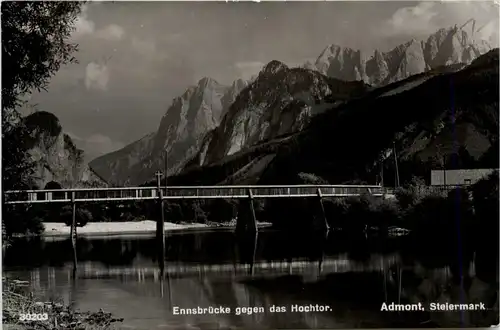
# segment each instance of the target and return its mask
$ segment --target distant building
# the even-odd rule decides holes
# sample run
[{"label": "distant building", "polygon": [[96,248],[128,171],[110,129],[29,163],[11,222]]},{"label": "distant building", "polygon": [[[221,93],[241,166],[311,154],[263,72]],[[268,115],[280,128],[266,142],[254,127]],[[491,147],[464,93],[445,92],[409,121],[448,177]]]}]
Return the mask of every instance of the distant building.
[{"label": "distant building", "polygon": [[473,184],[494,172],[497,169],[460,169],[456,170],[431,170],[431,186],[446,185],[468,185]]}]

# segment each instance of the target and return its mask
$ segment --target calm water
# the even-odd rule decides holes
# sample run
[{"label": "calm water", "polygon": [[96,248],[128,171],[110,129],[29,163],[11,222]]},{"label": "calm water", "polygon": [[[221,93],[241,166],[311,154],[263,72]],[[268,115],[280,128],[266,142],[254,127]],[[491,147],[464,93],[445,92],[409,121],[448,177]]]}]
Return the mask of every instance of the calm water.
[{"label": "calm water", "polygon": [[[121,327],[132,329],[230,329],[415,327],[450,327],[464,325],[489,326],[498,318],[498,286],[495,262],[462,250],[460,261],[455,262],[457,254],[449,245],[420,247],[406,238],[377,239],[357,238],[345,238],[337,234],[324,235],[309,233],[294,234],[269,231],[260,232],[256,243],[252,238],[238,239],[229,230],[203,233],[176,233],[167,235],[164,264],[160,262],[155,238],[137,237],[78,239],[78,268],[73,279],[73,254],[70,241],[17,240],[4,254],[3,266],[4,276],[30,281],[32,291],[42,299],[60,298],[80,310],[94,310],[103,309],[125,319]],[[483,302],[491,309],[483,312],[383,312],[379,310],[384,301],[397,303],[464,302]],[[180,308],[228,307],[232,309],[231,314],[215,315],[174,315],[172,309],[176,306]],[[325,312],[290,312],[293,304],[302,305],[326,305],[332,310]],[[249,307],[264,306],[265,313],[235,315],[235,307]],[[271,306],[287,307],[287,312],[269,312]],[[461,272],[464,279],[460,285]]]}]

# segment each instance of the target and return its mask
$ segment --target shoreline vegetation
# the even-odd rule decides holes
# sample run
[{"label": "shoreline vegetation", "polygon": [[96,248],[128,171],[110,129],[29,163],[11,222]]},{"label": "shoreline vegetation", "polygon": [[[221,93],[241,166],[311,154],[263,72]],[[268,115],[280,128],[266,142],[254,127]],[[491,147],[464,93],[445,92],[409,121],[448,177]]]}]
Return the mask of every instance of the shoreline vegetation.
[{"label": "shoreline vegetation", "polygon": [[[387,235],[407,233],[421,236],[451,235],[458,230],[463,233],[470,229],[483,231],[498,222],[498,170],[469,187],[449,187],[445,189],[432,189],[417,178],[394,191],[394,198],[383,199],[365,195],[354,197],[331,199],[323,198],[323,210],[330,228],[350,235],[367,234]],[[89,235],[146,234],[155,233],[157,221],[145,219],[159,219],[160,214],[157,202],[145,201],[127,201],[123,202],[84,204],[78,205],[76,214],[78,226],[77,233],[85,236]],[[246,217],[250,214],[248,202],[235,200],[193,201],[166,202],[164,210],[166,232],[180,230],[205,230],[217,228],[234,228],[238,217]],[[36,205],[4,205],[3,230],[4,245],[10,238],[22,236],[38,236],[51,237],[69,235],[70,225],[72,218],[70,207],[66,206],[34,204]],[[280,230],[310,230],[325,219],[317,199],[300,199],[276,200],[270,199],[254,201],[255,214],[260,227],[269,227]],[[461,220],[457,228],[457,219]]]},{"label": "shoreline vegetation", "polygon": [[[7,329],[26,329],[41,330],[50,329],[55,330],[64,329],[93,330],[116,329],[115,325],[123,321],[123,318],[114,318],[111,313],[106,313],[101,309],[96,312],[81,312],[76,310],[71,306],[55,300],[49,301],[40,301],[29,292],[29,282],[2,277],[2,308],[3,312],[2,321],[3,326]],[[36,320],[21,320],[32,315],[41,316]]]}]

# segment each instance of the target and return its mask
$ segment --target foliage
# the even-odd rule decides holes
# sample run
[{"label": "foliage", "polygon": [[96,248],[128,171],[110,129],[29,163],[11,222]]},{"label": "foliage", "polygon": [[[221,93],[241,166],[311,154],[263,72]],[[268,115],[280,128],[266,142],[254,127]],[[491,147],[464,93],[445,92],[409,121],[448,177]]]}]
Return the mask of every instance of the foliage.
[{"label": "foliage", "polygon": [[476,215],[478,224],[484,228],[485,232],[493,238],[498,241],[499,209],[499,175],[498,171],[494,171],[492,174],[473,185],[472,192],[474,203],[474,208]]},{"label": "foliage", "polygon": [[[92,213],[88,210],[77,205],[76,210],[75,218],[77,226],[81,227],[85,226],[88,222],[93,220]],[[67,205],[62,208],[60,218],[62,222],[69,226],[72,224],[73,218],[73,212],[72,207],[71,205]]]},{"label": "foliage", "polygon": [[395,195],[398,201],[401,208],[406,209],[412,207],[419,202],[422,197],[422,192],[420,188],[425,186],[425,182],[419,178],[413,177],[411,181],[402,187],[398,187],[395,191]]},{"label": "foliage", "polygon": [[404,217],[404,227],[413,231],[413,234],[418,237],[439,238],[456,240],[471,232],[476,225],[476,219],[473,212],[472,202],[469,198],[469,194],[467,190],[462,188],[457,188],[450,191],[447,195],[431,194],[423,197],[414,205],[405,212]]},{"label": "foliage", "polygon": [[207,205],[208,220],[212,222],[223,222],[230,221],[237,216],[238,212],[238,202],[233,200],[228,200],[216,199]]},{"label": "foliage", "polygon": [[56,137],[62,132],[62,127],[60,123],[58,118],[53,114],[45,111],[37,111],[23,118],[23,121],[27,131],[29,132],[29,139],[25,141],[27,148],[32,148],[35,143],[44,135],[51,137]]},{"label": "foliage", "polygon": [[328,183],[327,181],[320,177],[316,175],[309,173],[299,173],[298,176],[300,180],[301,180],[303,184],[308,184],[323,185],[327,185]]},{"label": "foliage", "polygon": [[402,226],[402,219],[403,215],[401,209],[399,205],[396,201],[389,199],[375,199],[370,205],[370,210],[371,214],[369,218],[368,225],[372,227],[376,227],[384,232],[391,226]]},{"label": "foliage", "polygon": [[28,206],[19,204],[17,205],[4,205],[2,212],[2,222],[3,228],[7,237],[11,237],[17,235],[40,235],[44,230],[43,220],[46,211],[38,205],[32,205]]},{"label": "foliage", "polygon": [[2,3],[1,7],[2,21],[2,80],[2,153],[10,157],[4,157],[2,172],[3,188],[11,190],[29,187],[33,184],[31,180],[34,172],[33,163],[27,152],[29,147],[26,143],[30,138],[31,132],[17,110],[23,103],[22,99],[34,89],[45,89],[50,79],[59,69],[62,65],[76,61],[71,54],[77,50],[77,45],[67,42],[73,29],[73,25],[81,9],[81,2],[42,2],[13,1]]},{"label": "foliage", "polygon": [[[164,208],[165,212],[166,219],[171,222],[178,223],[184,220],[185,218],[182,206],[180,204],[176,203],[167,203],[166,207]],[[153,212],[153,214],[157,213],[158,212]],[[157,209],[160,206],[156,206]],[[157,217],[154,218],[158,219]]]},{"label": "foliage", "polygon": [[323,204],[324,204],[325,214],[329,221],[329,225],[334,228],[342,228],[349,213],[349,201],[344,198],[335,198],[331,199],[326,199]]},{"label": "foliage", "polygon": [[[34,330],[51,329],[57,330],[61,329],[103,329],[112,329],[115,323],[124,321],[121,319],[114,318],[110,313],[105,313],[102,309],[97,312],[81,312],[75,311],[69,306],[55,301],[45,302],[37,301],[32,294],[28,294],[26,290],[28,283],[22,281],[6,279],[2,280],[2,302],[3,315],[2,324],[6,326],[11,325],[17,325]],[[47,313],[49,319],[33,321],[20,322],[19,313]]]},{"label": "foliage", "polygon": [[74,29],[73,24],[81,11],[81,2],[6,2],[1,6],[2,20],[2,37],[3,41],[2,56],[4,71],[2,75],[2,108],[14,110],[21,105],[21,97],[35,89],[41,90],[46,88],[51,77],[59,70],[62,65],[77,61],[71,54],[77,50],[77,45],[67,41]]},{"label": "foliage", "polygon": [[[291,229],[306,228],[314,223],[314,217],[318,215],[319,202],[315,200],[316,204],[314,206],[311,200],[299,198],[282,198],[266,200],[263,212],[261,212],[262,220],[272,222],[273,226],[280,229]],[[249,210],[242,209],[242,213]]]}]

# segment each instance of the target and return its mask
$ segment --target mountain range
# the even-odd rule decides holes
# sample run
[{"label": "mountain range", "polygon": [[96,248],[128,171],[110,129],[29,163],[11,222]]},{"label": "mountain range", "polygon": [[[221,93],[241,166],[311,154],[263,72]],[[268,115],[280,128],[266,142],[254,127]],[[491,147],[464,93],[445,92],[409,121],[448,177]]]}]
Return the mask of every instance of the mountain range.
[{"label": "mountain range", "polygon": [[498,48],[479,57],[467,66],[457,65],[438,68],[367,92],[363,96],[344,103],[315,116],[303,130],[281,137],[261,142],[215,162],[204,165],[187,168],[179,174],[169,177],[169,185],[259,184],[350,183],[380,183],[381,171],[385,185],[394,185],[396,157],[401,183],[408,182],[414,177],[430,178],[431,169],[452,168],[498,168],[499,87],[498,64]]},{"label": "mountain range", "polygon": [[[270,61],[256,77],[249,81],[237,80],[230,86],[224,86],[210,78],[202,78],[196,86],[189,87],[182,95],[174,99],[160,123],[158,130],[119,150],[100,157],[90,162],[89,166],[112,185],[138,185],[152,179],[155,171],[167,168],[170,175],[177,175],[224,163],[238,160],[231,170],[212,183],[233,182],[249,171],[255,172],[255,168],[266,169],[277,161],[268,154],[255,157],[254,150],[278,150],[291,141],[297,141],[297,134],[310,130],[319,117],[330,116],[343,112],[357,102],[365,102],[385,89],[385,94],[376,98],[395,100],[408,90],[418,90],[438,76],[462,70],[492,48],[483,40],[474,40],[464,29],[456,27],[441,29],[423,41],[411,40],[387,52],[376,50],[368,56],[357,50],[333,45],[327,46],[314,63],[305,63],[302,67],[290,68],[278,61]],[[357,119],[363,122],[380,111],[377,104],[369,115],[364,114]],[[466,126],[463,130],[470,132],[473,128]],[[242,160],[241,154],[246,154],[246,160]]]}]

